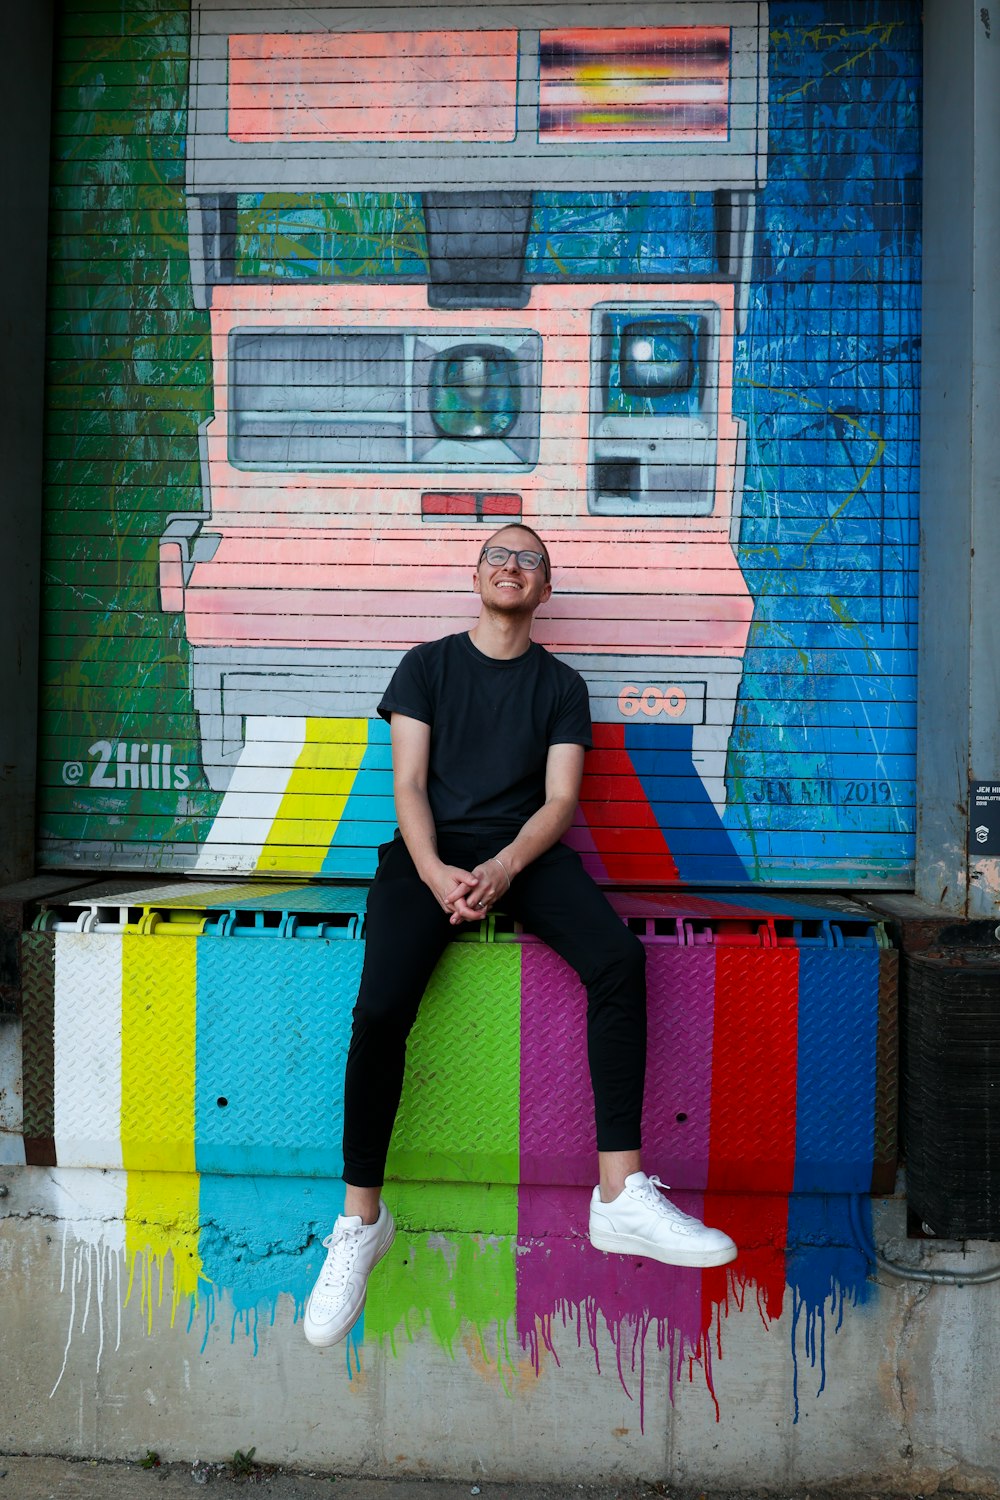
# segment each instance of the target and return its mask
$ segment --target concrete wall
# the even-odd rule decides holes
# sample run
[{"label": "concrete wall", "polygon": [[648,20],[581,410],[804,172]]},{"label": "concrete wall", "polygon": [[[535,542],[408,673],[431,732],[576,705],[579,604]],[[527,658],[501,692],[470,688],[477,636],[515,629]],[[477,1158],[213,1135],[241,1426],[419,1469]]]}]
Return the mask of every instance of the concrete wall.
[{"label": "concrete wall", "polygon": [[[253,1312],[205,1293],[194,1307],[176,1285],[177,1263],[131,1259],[122,1245],[120,1182],[114,1173],[24,1169],[4,1172],[0,1253],[5,1285],[4,1348],[32,1352],[17,1363],[0,1415],[0,1449],[141,1458],[151,1447],[165,1459],[223,1459],[256,1445],[258,1460],[351,1472],[587,1482],[603,1475],[696,1486],[797,1487],[849,1480],[868,1489],[928,1493],[941,1486],[996,1494],[1000,1486],[995,1390],[1000,1377],[996,1336],[1000,1283],[970,1288],[912,1285],[878,1274],[864,1307],[841,1306],[834,1295],[819,1319],[794,1305],[766,1308],[752,1293],[720,1310],[719,1327],[693,1364],[660,1345],[654,1324],[617,1343],[601,1317],[591,1327],[584,1307],[555,1318],[537,1351],[501,1327],[434,1326],[418,1302],[393,1334],[351,1352],[310,1350],[301,1337],[290,1298]],[[921,1250],[902,1239],[901,1204],[888,1203],[875,1212],[876,1235],[892,1254],[930,1266],[972,1269],[995,1259],[995,1251]],[[247,1230],[258,1242],[274,1232],[267,1205],[257,1201]]]},{"label": "concrete wall", "polygon": [[[1000,480],[1000,345],[1000,291],[992,269],[1000,223],[1000,184],[987,156],[1000,128],[1000,38],[989,8],[966,3],[926,7],[925,212],[926,259],[923,292],[925,334],[921,434],[922,577],[919,722],[919,800],[917,892],[924,900],[969,917],[994,915],[1000,906],[1000,734],[995,578],[1000,561],[995,517]],[[973,800],[975,786],[992,788],[978,806]],[[975,827],[988,830],[978,842]]]},{"label": "concrete wall", "polygon": [[5,86],[0,154],[0,191],[12,224],[0,247],[0,445],[4,458],[4,476],[0,494],[0,525],[4,542],[0,552],[0,728],[0,884],[28,877],[34,870],[37,705],[44,400],[46,290],[53,11],[51,0],[18,7],[7,19],[7,40],[17,63]]}]

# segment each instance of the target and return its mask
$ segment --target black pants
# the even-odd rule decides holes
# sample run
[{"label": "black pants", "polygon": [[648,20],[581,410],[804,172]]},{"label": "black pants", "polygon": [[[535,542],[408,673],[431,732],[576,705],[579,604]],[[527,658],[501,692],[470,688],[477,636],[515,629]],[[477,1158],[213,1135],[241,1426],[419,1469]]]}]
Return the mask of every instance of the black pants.
[{"label": "black pants", "polygon": [[[569,848],[557,843],[517,876],[499,906],[571,964],[586,987],[588,1056],[595,1101],[598,1151],[619,1151],[639,1149],[646,1052],[645,952],[638,938],[625,926]],[[351,1186],[376,1187],[382,1185],[390,1138],[402,1090],[407,1039],[432,971],[456,929],[419,877],[401,837],[383,848],[368,900],[365,961],[355,1010],[345,1078],[344,1177]],[[445,862],[469,869],[496,852],[498,840],[465,835],[440,838],[438,851]]]}]

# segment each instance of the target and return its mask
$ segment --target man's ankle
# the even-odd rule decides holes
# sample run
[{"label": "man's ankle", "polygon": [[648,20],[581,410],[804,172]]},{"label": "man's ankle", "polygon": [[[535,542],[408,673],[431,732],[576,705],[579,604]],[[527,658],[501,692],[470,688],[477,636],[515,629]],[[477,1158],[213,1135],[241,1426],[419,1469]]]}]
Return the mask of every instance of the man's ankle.
[{"label": "man's ankle", "polygon": [[637,1150],[611,1152],[599,1151],[599,1188],[601,1200],[606,1203],[613,1202],[624,1190],[626,1178],[641,1169],[640,1154]]},{"label": "man's ankle", "polygon": [[381,1187],[372,1188],[362,1187],[347,1184],[343,1211],[344,1217],[359,1217],[364,1225],[372,1225],[377,1221],[380,1211]]}]

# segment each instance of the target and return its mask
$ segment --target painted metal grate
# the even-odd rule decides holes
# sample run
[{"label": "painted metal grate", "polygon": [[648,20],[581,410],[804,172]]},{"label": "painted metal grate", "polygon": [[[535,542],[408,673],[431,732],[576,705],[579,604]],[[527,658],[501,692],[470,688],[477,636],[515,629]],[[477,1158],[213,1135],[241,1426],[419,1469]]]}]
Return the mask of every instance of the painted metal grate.
[{"label": "painted metal grate", "polygon": [[[301,886],[276,891],[266,886],[166,887],[47,908],[25,939],[26,1012],[25,1147],[37,1161],[164,1171],[330,1177],[341,1173],[342,1074],[363,954],[365,887]],[[895,959],[881,926],[859,908],[783,907],[776,897],[748,907],[730,896],[614,896],[615,906],[648,949],[650,1032],[644,1131],[646,1165],[676,1187],[698,1192],[863,1192],[892,1174],[895,1163]],[[586,993],[570,967],[500,913],[452,944],[434,975],[410,1042],[407,1081],[388,1166],[395,1180],[579,1186],[591,1183],[594,1169],[593,1111],[585,1044]]]}]

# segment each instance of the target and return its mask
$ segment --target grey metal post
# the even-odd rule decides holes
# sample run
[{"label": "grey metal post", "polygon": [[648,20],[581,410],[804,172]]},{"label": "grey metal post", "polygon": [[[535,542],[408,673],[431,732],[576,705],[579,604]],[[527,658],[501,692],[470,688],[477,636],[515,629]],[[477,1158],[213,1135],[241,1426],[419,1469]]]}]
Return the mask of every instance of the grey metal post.
[{"label": "grey metal post", "polygon": [[8,57],[16,61],[5,77],[2,131],[0,135],[0,201],[9,206],[9,223],[0,241],[0,449],[2,455],[0,577],[0,884],[33,873],[44,395],[47,238],[54,5],[51,0],[33,0],[5,12],[5,43]]},{"label": "grey metal post", "polygon": [[980,0],[926,0],[924,49],[923,350],[921,421],[921,557],[917,783],[918,813],[916,890],[922,899],[968,917],[994,915],[1000,908],[1000,857],[969,854],[969,781],[1000,781],[1000,257],[1000,4],[984,6]]}]

